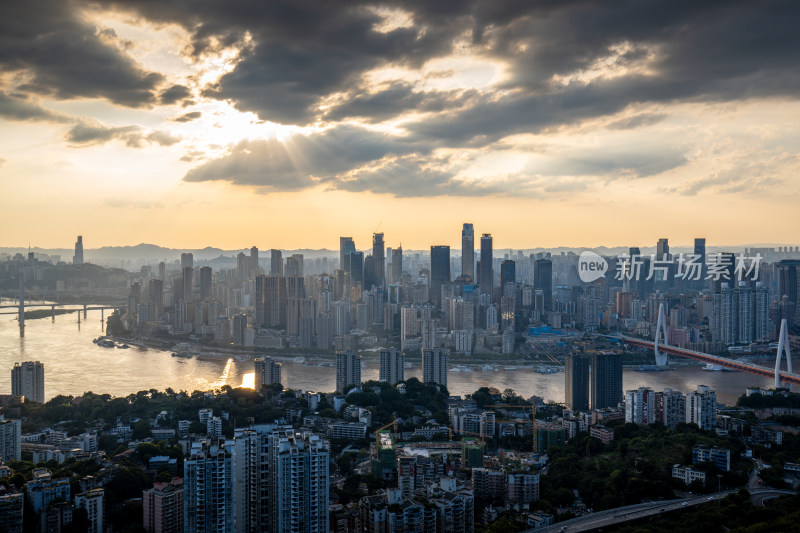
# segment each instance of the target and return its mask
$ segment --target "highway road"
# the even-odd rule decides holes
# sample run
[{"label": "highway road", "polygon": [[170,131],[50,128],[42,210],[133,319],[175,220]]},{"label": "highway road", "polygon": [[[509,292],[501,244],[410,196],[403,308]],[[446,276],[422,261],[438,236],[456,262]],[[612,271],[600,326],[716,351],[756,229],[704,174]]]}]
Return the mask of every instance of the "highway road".
[{"label": "highway road", "polygon": [[[555,524],[535,531],[551,533],[574,533],[590,531],[601,528],[608,527],[630,521],[657,515],[715,501],[736,492],[735,490],[731,490],[688,498],[644,503],[602,511]],[[751,491],[753,501],[761,503],[766,499],[797,493],[793,491],[766,488]],[[528,530],[524,533],[533,533],[535,530]]]}]

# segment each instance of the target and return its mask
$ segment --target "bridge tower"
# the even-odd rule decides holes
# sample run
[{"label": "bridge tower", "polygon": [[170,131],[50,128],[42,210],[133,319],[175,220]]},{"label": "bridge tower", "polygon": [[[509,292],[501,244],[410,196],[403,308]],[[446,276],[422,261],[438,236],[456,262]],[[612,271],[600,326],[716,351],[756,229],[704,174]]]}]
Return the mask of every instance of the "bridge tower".
[{"label": "bridge tower", "polygon": [[24,278],[24,270],[20,270],[20,285],[19,308],[19,313],[18,318],[20,333],[20,337],[24,337],[25,321],[24,298],[25,283]]},{"label": "bridge tower", "polygon": [[787,319],[782,319],[776,359],[775,374],[775,388],[777,389],[781,386],[780,377],[780,368],[783,352],[785,351],[787,362],[787,370],[790,374],[792,371],[792,365],[788,335]]},{"label": "bridge tower", "polygon": [[657,366],[666,366],[668,363],[668,354],[659,352],[660,338],[663,333],[663,345],[668,345],[668,341],[664,308],[664,304],[660,302],[659,307],[656,331],[654,343],[654,349]]}]

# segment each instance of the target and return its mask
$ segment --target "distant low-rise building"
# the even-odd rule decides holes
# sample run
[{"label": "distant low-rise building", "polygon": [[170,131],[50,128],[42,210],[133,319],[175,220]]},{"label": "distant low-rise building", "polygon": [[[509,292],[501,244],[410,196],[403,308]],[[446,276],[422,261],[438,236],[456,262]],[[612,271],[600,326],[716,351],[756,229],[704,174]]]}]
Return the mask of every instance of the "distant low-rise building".
[{"label": "distant low-rise building", "polygon": [[703,484],[705,484],[706,478],[706,473],[692,468],[688,466],[680,466],[679,464],[675,464],[672,469],[672,478],[680,479],[687,485],[695,481],[699,481]]}]

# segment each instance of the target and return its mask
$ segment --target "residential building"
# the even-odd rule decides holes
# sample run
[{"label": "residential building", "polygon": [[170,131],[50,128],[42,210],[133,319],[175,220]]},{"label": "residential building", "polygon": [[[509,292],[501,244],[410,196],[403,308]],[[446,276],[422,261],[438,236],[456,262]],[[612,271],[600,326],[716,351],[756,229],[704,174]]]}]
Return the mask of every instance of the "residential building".
[{"label": "residential building", "polygon": [[653,424],[656,420],[656,413],[655,392],[648,387],[640,387],[639,389],[626,391],[625,396],[625,422],[639,424]]},{"label": "residential building", "polygon": [[105,529],[104,500],[104,489],[100,488],[96,488],[86,492],[75,495],[75,509],[86,509],[89,521],[89,527],[86,533],[104,533]]},{"label": "residential building", "polygon": [[342,352],[336,354],[337,359],[336,376],[336,392],[343,392],[352,385],[359,386],[361,383],[361,357],[352,351]]},{"label": "residential building", "polygon": [[175,477],[170,483],[160,482],[155,483],[153,488],[143,491],[143,527],[149,533],[183,533],[184,529],[183,515],[184,499],[183,479]]},{"label": "residential building", "polygon": [[423,383],[435,383],[447,387],[447,352],[441,348],[427,348],[422,350]]},{"label": "residential building", "polygon": [[693,423],[702,429],[709,430],[714,430],[716,426],[716,393],[705,385],[699,385],[696,391],[687,395],[686,404],[686,412],[685,421],[688,423]]},{"label": "residential building", "polygon": [[565,400],[566,406],[570,409],[578,411],[587,411],[589,407],[590,358],[586,355],[575,353],[571,353],[566,356],[565,371]]},{"label": "residential building", "polygon": [[22,438],[21,431],[21,420],[7,419],[0,413],[0,462],[6,463],[12,460],[21,460],[21,442]]},{"label": "residential building", "polygon": [[257,390],[266,385],[277,384],[281,384],[281,364],[277,363],[270,357],[254,358],[255,384]]},{"label": "residential building", "polygon": [[609,407],[615,407],[623,400],[622,381],[622,355],[618,353],[594,353],[592,357],[591,380],[591,409],[601,409]]},{"label": "residential building", "polygon": [[29,362],[15,363],[11,375],[11,394],[25,397],[26,401],[33,401],[44,404],[45,398],[44,366],[40,361]]},{"label": "residential building", "polygon": [[380,367],[379,380],[394,384],[405,380],[404,375],[404,354],[396,348],[385,348],[380,350]]},{"label": "residential building", "polygon": [[231,452],[225,445],[211,444],[204,442],[194,442],[188,458],[184,463],[184,530],[199,533],[233,533],[234,524],[232,458]]}]

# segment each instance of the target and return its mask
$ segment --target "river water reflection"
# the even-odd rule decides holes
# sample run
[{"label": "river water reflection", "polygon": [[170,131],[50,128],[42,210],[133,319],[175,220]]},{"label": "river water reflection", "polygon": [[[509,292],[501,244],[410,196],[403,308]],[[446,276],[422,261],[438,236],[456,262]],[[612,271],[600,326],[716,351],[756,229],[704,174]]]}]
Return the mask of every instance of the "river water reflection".
[{"label": "river water reflection", "polygon": [[[141,390],[171,388],[175,390],[206,390],[226,384],[233,386],[252,385],[253,362],[205,361],[172,357],[170,352],[154,349],[137,349],[102,348],[91,341],[102,334],[100,311],[89,311],[87,317],[78,324],[76,314],[59,315],[53,322],[50,318],[26,321],[25,337],[20,338],[16,317],[12,315],[0,315],[0,393],[10,393],[10,371],[16,361],[39,360],[44,364],[46,398],[51,398],[57,394],[79,395],[86,391],[122,396]],[[655,372],[638,372],[632,369],[624,369],[624,389],[649,386],[658,391],[668,387],[685,393],[694,390],[698,384],[705,384],[717,391],[718,401],[731,405],[747,386],[771,387],[773,382],[768,378],[737,372],[720,372],[706,371],[696,366],[677,366],[675,371]],[[564,373],[540,374],[510,362],[507,369],[497,364],[498,371],[483,371],[477,366],[474,371],[449,371],[448,378],[450,394],[467,395],[482,386],[493,386],[501,390],[508,388],[525,397],[536,395],[559,402],[564,401]],[[296,389],[320,391],[335,390],[335,368],[310,366],[285,359],[282,370],[284,385]],[[379,367],[377,356],[368,356],[362,374],[362,380],[377,379]],[[420,377],[422,371],[418,363],[406,369],[406,377]]]}]

